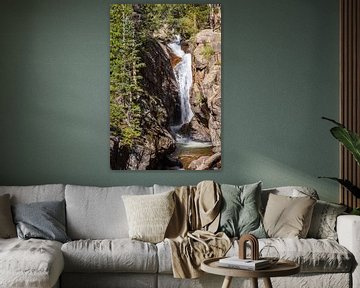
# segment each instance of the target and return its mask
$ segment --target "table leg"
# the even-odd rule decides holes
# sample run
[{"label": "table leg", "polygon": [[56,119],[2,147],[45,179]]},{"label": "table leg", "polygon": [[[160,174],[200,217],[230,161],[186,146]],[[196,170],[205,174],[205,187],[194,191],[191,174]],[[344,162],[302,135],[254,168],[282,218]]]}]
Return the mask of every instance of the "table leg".
[{"label": "table leg", "polygon": [[232,277],[230,276],[225,276],[222,286],[222,288],[230,288],[231,280],[232,282]]},{"label": "table leg", "polygon": [[263,278],[265,286],[265,288],[273,288],[270,278],[266,277],[267,278]]},{"label": "table leg", "polygon": [[258,279],[256,278],[251,278],[252,286],[254,288],[258,288]]}]

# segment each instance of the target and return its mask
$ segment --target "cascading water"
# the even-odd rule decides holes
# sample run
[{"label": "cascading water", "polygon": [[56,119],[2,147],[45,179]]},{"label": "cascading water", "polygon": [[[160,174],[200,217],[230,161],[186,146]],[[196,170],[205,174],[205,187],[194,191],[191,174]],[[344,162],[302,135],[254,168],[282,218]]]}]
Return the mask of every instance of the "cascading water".
[{"label": "cascading water", "polygon": [[176,56],[180,57],[181,61],[174,67],[174,70],[177,82],[179,86],[179,92],[181,108],[181,123],[175,127],[179,130],[182,126],[182,125],[190,122],[193,116],[193,112],[192,112],[189,99],[190,91],[192,84],[192,68],[191,53],[185,53],[181,48],[180,40],[180,36],[176,36],[176,38],[173,42],[168,45]]}]

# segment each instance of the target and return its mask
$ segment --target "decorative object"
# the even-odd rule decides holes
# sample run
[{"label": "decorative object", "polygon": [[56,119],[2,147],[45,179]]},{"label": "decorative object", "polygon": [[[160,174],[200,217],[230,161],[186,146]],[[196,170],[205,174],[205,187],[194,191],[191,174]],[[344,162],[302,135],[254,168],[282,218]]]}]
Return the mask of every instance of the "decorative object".
[{"label": "decorative object", "polygon": [[110,164],[112,170],[212,170],[221,169],[221,4],[113,4],[110,8]]},{"label": "decorative object", "polygon": [[238,242],[239,244],[239,251],[238,255],[240,259],[245,259],[247,258],[246,253],[246,243],[249,242],[251,251],[251,259],[254,260],[258,260],[259,258],[259,245],[258,240],[254,235],[248,234],[244,234],[246,235],[241,236]]}]

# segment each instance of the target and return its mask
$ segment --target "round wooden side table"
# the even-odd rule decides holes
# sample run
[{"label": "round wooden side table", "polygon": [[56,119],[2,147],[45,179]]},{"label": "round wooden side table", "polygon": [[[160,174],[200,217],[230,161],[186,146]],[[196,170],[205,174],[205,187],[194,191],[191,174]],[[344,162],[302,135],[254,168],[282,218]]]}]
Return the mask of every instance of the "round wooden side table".
[{"label": "round wooden side table", "polygon": [[252,279],[253,287],[258,288],[258,278],[263,278],[264,282],[266,288],[272,288],[270,277],[289,276],[300,272],[300,266],[294,262],[286,260],[280,260],[275,264],[268,268],[259,270],[249,270],[233,268],[224,267],[220,266],[218,260],[222,258],[212,258],[203,261],[201,265],[201,270],[208,273],[213,274],[225,276],[222,288],[229,288],[233,277],[250,278]]}]

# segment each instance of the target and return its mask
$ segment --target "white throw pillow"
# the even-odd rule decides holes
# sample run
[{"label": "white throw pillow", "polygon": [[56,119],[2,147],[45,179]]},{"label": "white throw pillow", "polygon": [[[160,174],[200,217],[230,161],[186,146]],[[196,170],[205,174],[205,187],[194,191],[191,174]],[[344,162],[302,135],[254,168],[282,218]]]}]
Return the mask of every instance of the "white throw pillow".
[{"label": "white throw pillow", "polygon": [[165,233],[173,213],[175,205],[175,202],[173,196],[174,191],[152,195],[126,195],[122,196],[126,212],[129,229],[129,237],[132,239],[155,243],[161,242],[164,238]]}]

